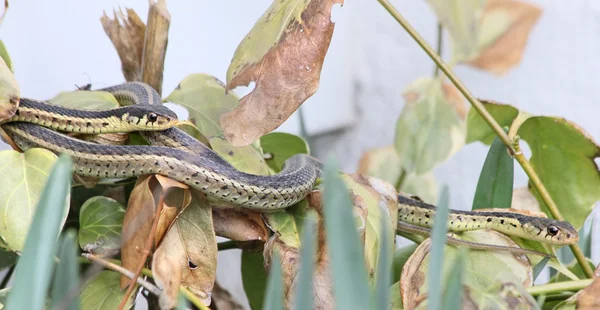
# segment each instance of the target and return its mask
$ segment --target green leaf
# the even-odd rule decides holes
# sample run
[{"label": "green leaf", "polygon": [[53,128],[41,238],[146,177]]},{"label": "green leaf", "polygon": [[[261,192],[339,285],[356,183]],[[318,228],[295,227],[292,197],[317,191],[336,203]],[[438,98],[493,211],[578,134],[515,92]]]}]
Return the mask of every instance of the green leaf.
[{"label": "green leaf", "polygon": [[402,310],[403,308],[402,299],[400,293],[400,282],[396,282],[389,288],[390,292],[390,305],[389,310]]},{"label": "green leaf", "polygon": [[453,268],[450,270],[447,282],[446,283],[443,301],[443,305],[442,309],[454,310],[455,309],[462,309],[463,285],[463,280],[466,267],[467,254],[468,250],[465,248],[461,248],[458,253],[458,255],[455,259]]},{"label": "green leaf", "polygon": [[420,78],[411,84],[404,92],[406,102],[397,122],[396,126],[395,147],[402,161],[402,167],[408,172],[414,172],[419,175],[431,170],[438,164],[446,160],[464,145],[466,130],[465,122],[447,95],[441,79]]},{"label": "green leaf", "polygon": [[[96,277],[85,286],[80,296],[81,300],[81,309],[117,309],[125,294],[125,291],[120,291],[120,274],[115,272],[105,270],[99,273],[97,277]],[[129,309],[132,305],[132,298],[130,298],[126,304],[124,309]]]},{"label": "green leaf", "polygon": [[79,245],[83,251],[102,254],[113,253],[120,250],[121,231],[125,214],[125,208],[114,199],[102,196],[97,196],[89,199],[85,202],[80,210],[79,219],[80,228],[78,237]]},{"label": "green leaf", "polygon": [[410,257],[414,252],[418,246],[418,244],[411,244],[398,249],[394,252],[393,265],[393,281],[396,282],[400,280],[402,269]]},{"label": "green leaf", "polygon": [[1,271],[16,264],[19,256],[14,252],[10,251],[7,251],[1,248],[0,249],[0,271]]},{"label": "green leaf", "polygon": [[250,305],[252,309],[262,309],[263,307],[267,282],[267,273],[264,267],[264,261],[263,252],[255,253],[247,251],[242,251],[241,264],[242,283]]},{"label": "green leaf", "polygon": [[543,270],[546,265],[550,259],[552,257],[544,257],[541,261],[534,266],[533,273],[533,280],[535,281],[540,274]]},{"label": "green leaf", "polygon": [[59,157],[51,171],[33,217],[31,228],[28,234],[22,254],[14,274],[15,282],[7,303],[7,309],[41,309],[44,305],[47,289],[50,283],[53,267],[54,252],[56,248],[57,238],[67,213],[64,207],[65,203],[68,199],[68,194],[70,190],[70,181],[72,177],[72,160],[65,155]]},{"label": "green leaf", "polygon": [[242,147],[234,147],[222,137],[211,137],[209,140],[212,147],[220,156],[232,165],[238,170],[248,173],[258,175],[266,175],[271,174],[260,150],[252,146]]},{"label": "green leaf", "polygon": [[352,212],[353,205],[350,199],[348,189],[338,175],[337,167],[331,159],[325,168],[323,207],[324,205],[324,218],[327,240],[326,240],[332,272],[336,308],[342,309],[367,309],[369,305],[369,290],[367,274],[365,269],[363,249],[360,244]]},{"label": "green leaf", "polygon": [[[392,274],[391,261],[393,242],[390,243],[389,219],[386,213],[382,213],[381,218],[381,229],[380,233],[381,239],[381,245],[379,246],[379,250],[376,279],[377,279],[375,291],[375,309],[387,310],[390,297],[389,287],[392,283],[391,278]],[[396,236],[392,233],[392,237]]]},{"label": "green leaf", "polygon": [[508,155],[506,147],[500,139],[496,138],[492,144],[486,157],[479,179],[476,190],[472,210],[491,208],[510,208],[512,199],[514,172],[514,166],[513,159]]},{"label": "green leaf", "polygon": [[14,72],[13,64],[7,49],[3,41],[1,39],[0,42],[0,56],[4,61],[7,66],[10,70],[10,71]]},{"label": "green leaf", "polygon": [[449,213],[448,201],[449,197],[448,186],[443,186],[440,198],[434,217],[434,224],[432,230],[431,241],[432,239],[431,252],[431,259],[427,276],[429,284],[428,289],[428,310],[435,310],[440,309],[442,302],[442,292],[441,283],[438,279],[440,274],[441,274],[444,260],[444,248],[446,240],[447,226],[447,220]]},{"label": "green leaf", "polygon": [[[520,127],[518,131],[519,136],[527,142],[532,152],[530,162],[559,209],[565,220],[571,223],[576,229],[580,229],[596,203],[600,198],[600,172],[594,160],[600,155],[600,148],[589,135],[576,125],[561,118],[547,117],[530,117]],[[548,210],[537,194],[531,190],[537,196],[543,211],[549,214]]]},{"label": "green leaf", "polygon": [[[12,63],[5,63],[4,57],[0,58],[0,123],[4,120],[11,118],[16,112],[20,98],[20,89],[12,71]],[[7,56],[9,54],[1,55],[2,56]]]},{"label": "green leaf", "polygon": [[48,101],[53,104],[68,108],[91,110],[105,110],[119,107],[119,103],[112,94],[102,91],[73,91],[69,92],[61,92],[56,96]]},{"label": "green leaf", "polygon": [[[475,109],[471,108],[468,113],[467,118],[467,133],[466,144],[478,141],[482,142],[485,144],[490,145],[496,137],[495,133],[484,120]],[[509,105],[497,103],[481,100],[487,110],[500,126],[510,128],[513,122],[519,114],[519,110]]]},{"label": "green leaf", "polygon": [[307,220],[304,224],[301,252],[301,259],[298,283],[296,287],[295,298],[295,305],[294,309],[298,310],[305,309],[313,309],[313,275],[315,267],[314,255],[316,248],[315,235],[313,229],[315,222],[311,220]]},{"label": "green leaf", "polygon": [[278,253],[274,252],[272,257],[271,266],[269,274],[268,279],[266,294],[266,302],[263,309],[266,310],[282,310],[284,309],[283,305],[284,301],[283,285],[281,265],[281,260]]},{"label": "green leaf", "polygon": [[309,147],[305,140],[298,136],[286,133],[277,132],[273,132],[260,137],[260,144],[265,155],[267,163],[272,170],[278,173],[282,169],[284,162],[289,158],[296,154],[310,154]]},{"label": "green leaf", "polygon": [[76,239],[77,235],[75,229],[69,229],[62,235],[60,247],[58,254],[59,263],[57,265],[52,285],[51,298],[53,308],[72,310],[79,310],[79,296],[77,292],[79,284],[79,268]]}]

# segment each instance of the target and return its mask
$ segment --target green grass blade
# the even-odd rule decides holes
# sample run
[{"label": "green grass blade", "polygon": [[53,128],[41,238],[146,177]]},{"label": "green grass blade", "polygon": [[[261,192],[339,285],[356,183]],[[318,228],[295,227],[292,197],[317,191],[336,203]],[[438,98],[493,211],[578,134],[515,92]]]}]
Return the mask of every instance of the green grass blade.
[{"label": "green grass blade", "polygon": [[441,282],[440,277],[442,273],[444,248],[445,247],[447,228],[447,221],[449,213],[448,201],[449,199],[448,186],[443,186],[441,193],[440,198],[434,218],[434,222],[431,239],[432,240],[431,251],[429,255],[430,258],[428,276],[428,310],[440,310],[442,298],[441,289]]},{"label": "green grass blade", "polygon": [[283,303],[284,303],[283,286],[281,260],[278,253],[275,251],[273,251],[269,276],[268,278],[267,289],[263,307],[264,310],[284,310]]},{"label": "green grass blade", "polygon": [[533,269],[533,280],[535,281],[537,278],[541,273],[546,265],[550,259],[550,257],[544,257],[541,261],[536,264]]},{"label": "green grass blade", "polygon": [[78,287],[79,283],[79,268],[76,239],[77,233],[74,229],[70,229],[63,234],[58,255],[59,262],[57,265],[53,281],[51,294],[52,308],[75,310],[79,309]]},{"label": "green grass blade", "polygon": [[514,163],[512,158],[508,155],[506,147],[497,136],[490,147],[480,174],[473,202],[473,210],[485,208],[510,208],[512,199],[514,172]]},{"label": "green grass blade", "polygon": [[338,309],[369,309],[370,301],[370,294],[367,275],[364,264],[364,254],[359,239],[355,224],[355,220],[352,213],[353,205],[350,199],[349,192],[346,186],[339,176],[335,162],[330,159],[325,168],[323,205],[324,211],[324,218],[327,240],[326,240],[329,253],[333,279],[335,304]]},{"label": "green grass blade", "polygon": [[390,287],[392,284],[392,249],[390,248],[389,223],[389,215],[385,212],[381,212],[381,230],[380,234],[381,238],[379,249],[376,279],[377,279],[375,291],[375,309],[387,310],[390,297]]},{"label": "green grass blade", "polygon": [[313,228],[314,222],[306,218],[303,230],[303,237],[301,243],[301,263],[298,277],[299,277],[297,288],[295,295],[295,310],[309,309],[313,309],[313,287],[312,285],[314,268],[315,264],[314,260],[315,246],[315,236]]},{"label": "green grass blade", "polygon": [[457,258],[455,260],[453,268],[450,270],[445,288],[443,308],[444,310],[448,310],[461,309],[462,307],[463,288],[462,284],[467,257],[467,248],[460,248]]},{"label": "green grass blade", "polygon": [[14,276],[15,280],[12,290],[8,297],[7,309],[30,309],[35,310],[43,308],[46,298],[46,292],[50,282],[53,269],[54,252],[56,248],[57,237],[61,227],[65,202],[70,189],[70,183],[72,175],[72,160],[66,156],[60,156],[52,170],[49,176],[32,221],[21,257],[17,265]]}]

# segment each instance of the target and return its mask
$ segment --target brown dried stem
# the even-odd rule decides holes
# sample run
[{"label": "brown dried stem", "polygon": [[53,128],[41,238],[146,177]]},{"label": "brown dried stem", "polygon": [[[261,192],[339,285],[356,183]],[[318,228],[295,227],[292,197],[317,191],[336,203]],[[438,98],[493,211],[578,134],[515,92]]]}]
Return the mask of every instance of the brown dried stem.
[{"label": "brown dried stem", "polygon": [[162,93],[162,87],[164,66],[164,62],[168,41],[168,33],[171,17],[166,6],[165,0],[159,0],[156,2],[149,0],[149,7],[146,31],[142,61],[141,71],[142,81],[150,85],[160,94]]}]

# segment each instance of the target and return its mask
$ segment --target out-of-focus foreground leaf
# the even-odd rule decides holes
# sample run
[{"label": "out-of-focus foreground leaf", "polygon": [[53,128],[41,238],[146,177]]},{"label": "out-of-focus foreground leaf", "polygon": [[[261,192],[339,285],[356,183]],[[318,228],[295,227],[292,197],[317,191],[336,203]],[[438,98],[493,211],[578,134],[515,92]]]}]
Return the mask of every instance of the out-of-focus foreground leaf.
[{"label": "out-of-focus foreground leaf", "polygon": [[[18,107],[20,99],[20,89],[12,72],[11,67],[10,59],[6,53],[7,58],[4,57],[0,58],[0,123],[5,120],[11,118],[15,113]],[[4,47],[3,43],[1,47]]]},{"label": "out-of-focus foreground leaf", "polygon": [[121,234],[125,210],[123,206],[113,199],[102,196],[97,196],[89,199],[84,203],[80,210],[79,217],[79,222],[80,228],[78,234],[78,239],[81,249],[87,252],[102,254],[112,254],[120,250]]}]

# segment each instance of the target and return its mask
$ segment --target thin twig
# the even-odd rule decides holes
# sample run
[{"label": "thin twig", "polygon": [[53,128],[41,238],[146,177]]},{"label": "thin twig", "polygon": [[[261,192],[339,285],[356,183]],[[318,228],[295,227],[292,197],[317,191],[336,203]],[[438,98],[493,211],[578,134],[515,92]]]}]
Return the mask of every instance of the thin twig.
[{"label": "thin twig", "polygon": [[142,253],[142,257],[136,270],[134,276],[131,281],[123,299],[120,304],[118,309],[123,310],[127,301],[132,293],[135,287],[134,282],[136,282],[145,266],[147,259],[150,254],[154,241],[159,220],[159,218],[163,208],[166,192],[163,192],[160,197],[155,213],[151,230]]},{"label": "thin twig", "polygon": [[[442,53],[443,43],[443,29],[442,24],[438,21],[437,28],[437,41],[436,52],[441,58]],[[440,69],[439,66],[435,65],[434,72],[434,77],[438,77],[440,73]]]},{"label": "thin twig", "polygon": [[[134,277],[134,273],[130,271],[119,265],[115,264],[112,262],[88,253],[83,253],[81,256],[91,261],[99,264],[108,269],[118,272],[123,275],[131,279],[135,278]],[[154,285],[143,279],[138,277],[137,279],[137,283],[153,294],[158,296],[163,292],[159,288]]]},{"label": "thin twig", "polygon": [[546,295],[568,291],[578,291],[588,286],[592,283],[593,279],[584,279],[586,280],[564,281],[565,282],[552,283],[543,285],[528,287],[527,292],[534,296],[544,294]]},{"label": "thin twig", "polygon": [[[475,98],[449,67],[444,63],[440,57],[427,43],[409,23],[391,4],[388,0],[378,0],[384,7],[400,24],[418,44],[429,56],[454,85],[465,97],[479,114],[493,130],[515,157],[534,185],[551,214],[555,219],[559,220],[563,219],[556,205],[540,180],[533,168],[520,151],[515,150],[515,146],[518,146],[518,140],[514,144],[502,128],[485,108],[481,102]],[[593,278],[593,272],[577,243],[569,246],[579,264],[589,278]]]},{"label": "thin twig", "polygon": [[16,266],[16,263],[15,265],[11,266],[0,284],[0,289],[5,289],[12,276]]},{"label": "thin twig", "polygon": [[233,249],[239,249],[239,248],[236,241],[225,241],[217,244],[218,248],[218,251],[221,251]]},{"label": "thin twig", "polygon": [[204,305],[203,301],[200,299],[188,289],[182,286],[180,286],[180,291],[188,300],[189,301],[199,309],[204,310],[209,310],[211,309]]}]

